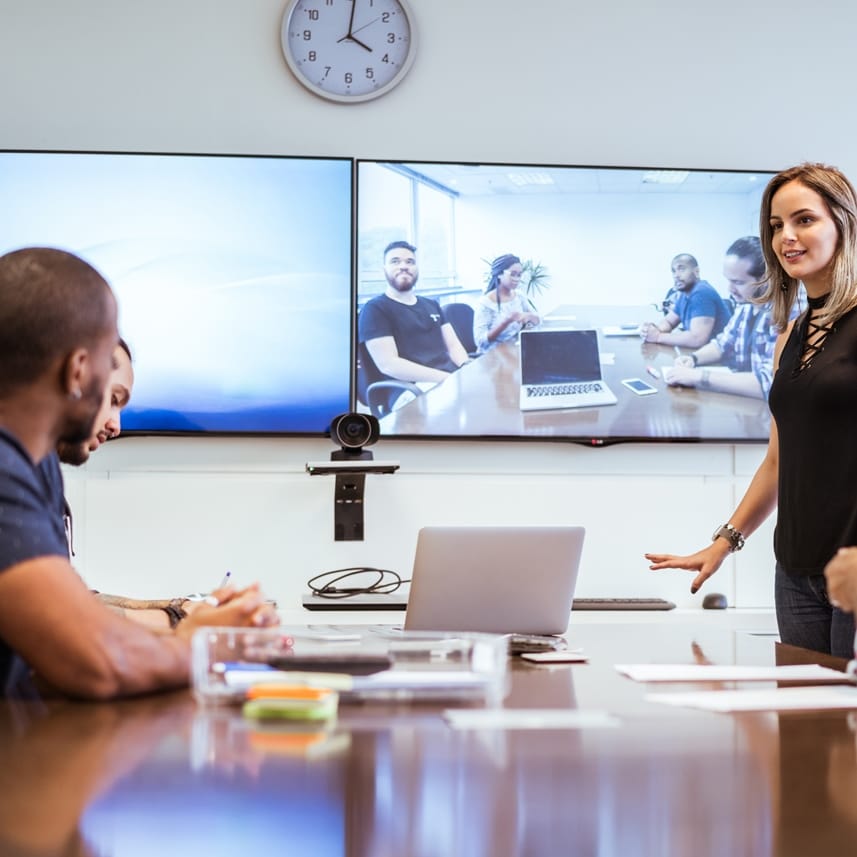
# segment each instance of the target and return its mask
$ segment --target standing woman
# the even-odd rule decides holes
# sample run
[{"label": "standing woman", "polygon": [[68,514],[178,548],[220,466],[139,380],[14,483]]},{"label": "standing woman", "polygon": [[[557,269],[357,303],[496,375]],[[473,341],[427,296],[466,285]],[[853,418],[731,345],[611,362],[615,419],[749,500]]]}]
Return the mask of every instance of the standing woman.
[{"label": "standing woman", "polygon": [[523,268],[520,258],[512,254],[505,254],[492,261],[489,281],[486,291],[477,304],[474,317],[474,339],[480,354],[485,352],[498,343],[515,339],[522,328],[537,326],[541,320],[524,294],[517,292],[523,272]]},{"label": "standing woman", "polygon": [[[720,566],[728,553],[742,549],[744,540],[778,507],[774,546],[776,560],[775,603],[782,642],[844,657],[854,656],[854,618],[829,600],[823,569],[841,547],[857,544],[857,215],[857,196],[850,182],[837,169],[819,164],[804,164],[777,174],[766,187],[761,204],[760,233],[767,266],[767,288],[758,302],[772,301],[774,321],[781,331],[775,351],[775,374],[770,392],[771,432],[766,455],[735,512],[714,534],[712,544],[693,555],[646,554],[651,569],[680,568],[696,572],[690,591],[695,592]],[[787,321],[801,282],[805,286],[809,307],[795,322]]]}]

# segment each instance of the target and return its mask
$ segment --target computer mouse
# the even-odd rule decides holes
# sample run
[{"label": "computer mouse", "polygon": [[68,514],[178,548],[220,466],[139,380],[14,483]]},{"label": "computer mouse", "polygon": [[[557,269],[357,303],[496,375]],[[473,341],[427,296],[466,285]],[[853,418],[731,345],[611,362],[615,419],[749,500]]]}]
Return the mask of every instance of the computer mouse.
[{"label": "computer mouse", "polygon": [[703,609],[724,609],[728,607],[728,602],[726,597],[723,593],[710,592],[704,596],[702,604]]}]

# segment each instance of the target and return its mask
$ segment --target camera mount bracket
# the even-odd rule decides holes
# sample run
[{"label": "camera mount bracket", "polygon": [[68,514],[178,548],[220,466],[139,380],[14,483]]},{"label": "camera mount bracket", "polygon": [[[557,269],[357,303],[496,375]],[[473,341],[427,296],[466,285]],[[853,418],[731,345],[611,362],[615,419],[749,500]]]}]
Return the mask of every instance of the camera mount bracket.
[{"label": "camera mount bracket", "polygon": [[377,441],[379,432],[378,421],[374,416],[356,413],[335,416],[330,427],[330,436],[341,444],[341,449],[332,451],[329,462],[306,462],[306,471],[311,475],[331,474],[336,476],[334,502],[334,537],[335,541],[364,540],[364,517],[363,513],[365,480],[366,473],[391,474],[400,468],[397,461],[374,461],[372,452],[362,448]]},{"label": "camera mount bracket", "polygon": [[335,474],[334,509],[334,541],[364,540],[364,499],[365,477],[367,473],[391,474],[399,469],[399,463],[392,461],[357,461],[306,462],[306,471],[312,475]]}]

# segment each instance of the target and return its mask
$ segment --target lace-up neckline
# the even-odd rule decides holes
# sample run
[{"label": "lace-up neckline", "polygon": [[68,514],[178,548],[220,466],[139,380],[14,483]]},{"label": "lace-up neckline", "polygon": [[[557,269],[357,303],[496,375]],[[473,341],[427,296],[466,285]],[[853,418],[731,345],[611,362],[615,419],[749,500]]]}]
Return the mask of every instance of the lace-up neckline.
[{"label": "lace-up neckline", "polygon": [[803,325],[803,345],[800,360],[793,373],[795,376],[808,369],[817,355],[823,351],[828,337],[835,329],[834,324],[820,325],[814,321],[814,317],[826,304],[829,294],[818,297],[807,296],[808,309],[806,318]]}]

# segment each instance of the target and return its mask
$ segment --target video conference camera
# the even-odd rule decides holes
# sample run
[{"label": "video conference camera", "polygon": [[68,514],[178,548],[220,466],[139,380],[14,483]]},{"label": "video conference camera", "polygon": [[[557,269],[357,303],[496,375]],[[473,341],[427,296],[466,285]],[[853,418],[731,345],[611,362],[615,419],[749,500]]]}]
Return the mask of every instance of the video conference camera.
[{"label": "video conference camera", "polygon": [[330,437],[341,446],[341,450],[331,453],[331,460],[372,460],[373,456],[371,451],[364,450],[364,447],[373,445],[379,439],[380,431],[378,420],[373,415],[354,412],[335,416],[330,425]]},{"label": "video conference camera", "polygon": [[364,534],[363,511],[365,476],[371,473],[391,474],[398,470],[400,463],[393,461],[374,461],[372,452],[364,449],[378,440],[380,433],[379,421],[373,415],[353,412],[337,416],[331,422],[329,431],[332,439],[340,445],[340,449],[331,452],[330,462],[307,462],[306,469],[310,475],[333,474],[336,478],[334,501],[334,537],[336,541],[351,540],[363,540]]},{"label": "video conference camera", "polygon": [[399,463],[394,461],[375,461],[373,453],[364,447],[375,444],[381,435],[377,418],[370,414],[352,412],[335,416],[331,422],[329,432],[332,439],[341,447],[331,452],[329,462],[307,462],[306,469],[311,474],[372,473],[394,473],[399,467]]}]

